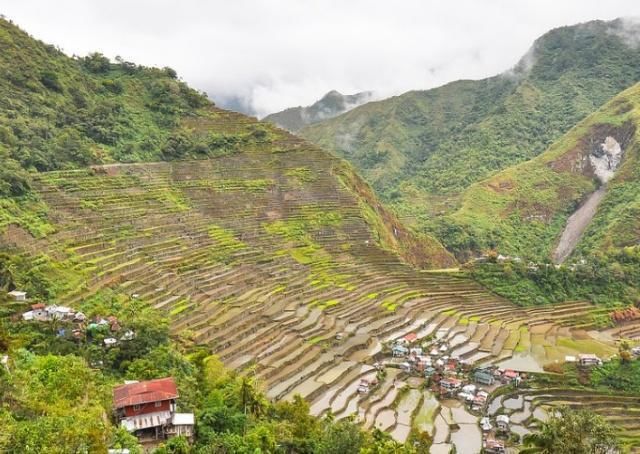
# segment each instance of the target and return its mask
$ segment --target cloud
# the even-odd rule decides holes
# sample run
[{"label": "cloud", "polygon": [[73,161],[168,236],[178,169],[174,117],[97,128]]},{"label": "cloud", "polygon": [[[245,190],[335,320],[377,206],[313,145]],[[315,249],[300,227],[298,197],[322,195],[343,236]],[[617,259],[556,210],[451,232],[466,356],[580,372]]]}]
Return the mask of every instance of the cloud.
[{"label": "cloud", "polygon": [[206,92],[218,103],[262,115],[293,106],[311,104],[332,88],[346,94],[373,89],[378,96],[389,96],[413,89],[430,88],[456,79],[486,77],[510,68],[525,54],[535,38],[554,27],[595,19],[611,19],[622,16],[640,16],[640,2],[633,0],[536,0],[508,1],[450,0],[446,2],[411,0],[392,2],[385,0],[217,0],[213,1],[197,0],[111,0],[107,2],[94,0],[4,0],[0,11],[34,36],[63,48],[67,53],[81,55],[98,50],[111,57],[119,55],[128,60],[147,65],[171,66],[190,84]]}]

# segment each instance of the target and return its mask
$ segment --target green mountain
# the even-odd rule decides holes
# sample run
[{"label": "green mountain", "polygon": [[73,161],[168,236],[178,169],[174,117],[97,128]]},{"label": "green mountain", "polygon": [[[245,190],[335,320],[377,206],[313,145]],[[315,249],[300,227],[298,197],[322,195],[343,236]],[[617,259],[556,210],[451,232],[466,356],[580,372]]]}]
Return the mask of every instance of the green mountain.
[{"label": "green mountain", "polygon": [[[575,392],[576,372],[558,373],[558,363],[568,355],[595,353],[606,359],[619,351],[612,339],[640,332],[639,322],[615,327],[610,312],[627,313],[621,303],[635,295],[619,284],[624,268],[615,268],[605,276],[612,285],[599,290],[628,298],[594,306],[582,297],[555,307],[522,307],[547,302],[514,294],[519,307],[468,278],[470,273],[494,288],[493,276],[486,273],[418,270],[456,265],[452,256],[433,237],[413,235],[388,211],[346,161],[272,125],[216,107],[178,80],[172,69],[143,68],[127,62],[112,63],[99,54],[73,60],[0,19],[0,183],[0,452],[105,452],[109,447],[142,453],[138,438],[117,425],[111,399],[114,386],[123,382],[173,376],[179,388],[178,410],[195,414],[197,434],[192,447],[180,436],[154,452],[402,452],[408,454],[428,452],[430,443],[447,452],[455,446],[480,448],[482,435],[471,414],[441,406],[418,372],[409,380],[399,367],[374,367],[379,355],[391,359],[391,340],[407,338],[470,364],[501,364],[512,359],[538,372],[551,363],[556,373],[527,381],[539,389],[517,388],[553,405]],[[615,429],[628,446],[640,447],[639,414],[628,409],[638,398],[634,367],[624,372],[624,380],[613,380],[620,362],[614,360],[590,380],[581,374],[581,396],[611,422],[627,421]],[[608,192],[630,163],[627,121],[635,119],[635,102],[618,106],[610,133],[626,151]],[[67,307],[86,315],[34,321],[24,316],[35,301]],[[510,388],[498,394],[491,407],[522,399]],[[7,290],[26,290],[29,301],[14,300]],[[628,266],[638,273],[640,255],[630,252]],[[473,429],[469,432],[449,430],[450,423]],[[349,417],[354,413],[364,416],[358,424]],[[618,150],[605,138],[610,154]],[[594,157],[608,156],[600,146]],[[568,301],[566,292],[553,300]]]},{"label": "green mountain", "polygon": [[[216,109],[205,97],[177,79],[176,73],[171,69],[146,68],[124,61],[112,63],[99,53],[73,60],[54,47],[35,40],[3,19],[0,23],[0,194],[0,229],[5,230],[11,225],[20,226],[36,236],[44,236],[54,229],[47,217],[47,206],[30,188],[36,172],[80,168],[100,164],[206,159],[212,159],[244,152],[266,153],[270,156],[296,148],[316,149],[267,123],[261,123]],[[327,156],[328,160],[359,193],[371,224],[380,229],[377,238],[388,247],[405,255],[410,262],[422,266],[448,266],[455,262],[436,240],[424,237],[418,239],[408,232],[379,204],[363,182],[343,163]]]},{"label": "green mountain", "polygon": [[[479,249],[495,247],[504,254],[562,261],[576,249],[577,256],[609,252],[640,244],[640,140],[638,136],[640,121],[640,83],[621,93],[577,125],[540,155],[531,160],[500,172],[486,180],[472,185],[462,196],[461,208],[452,214],[443,218],[443,223],[459,226],[471,236]],[[574,231],[572,241],[561,237],[567,226]],[[567,218],[576,213],[571,221]],[[453,234],[448,240],[455,241]],[[584,228],[579,226],[581,220]]]},{"label": "green mountain", "polygon": [[268,115],[263,120],[277,125],[289,131],[295,132],[308,125],[316,123],[334,117],[365,103],[371,100],[373,95],[372,92],[362,92],[351,95],[343,95],[333,89],[325,95],[319,100],[310,106],[289,108],[282,111]]},{"label": "green mountain", "polygon": [[[353,163],[385,201],[391,202],[404,219],[416,221],[420,228],[435,232],[445,229],[436,217],[455,212],[462,202],[460,195],[471,185],[503,169],[537,156],[577,123],[622,90],[640,80],[640,47],[634,37],[640,36],[640,26],[619,19],[611,22],[596,21],[552,30],[537,40],[529,51],[513,69],[497,76],[478,81],[464,80],[426,91],[414,91],[382,101],[369,103],[337,117],[308,127],[300,131],[303,136],[324,147],[333,150]],[[477,249],[483,245],[461,245],[460,241],[448,244],[462,257],[467,249]]]}]

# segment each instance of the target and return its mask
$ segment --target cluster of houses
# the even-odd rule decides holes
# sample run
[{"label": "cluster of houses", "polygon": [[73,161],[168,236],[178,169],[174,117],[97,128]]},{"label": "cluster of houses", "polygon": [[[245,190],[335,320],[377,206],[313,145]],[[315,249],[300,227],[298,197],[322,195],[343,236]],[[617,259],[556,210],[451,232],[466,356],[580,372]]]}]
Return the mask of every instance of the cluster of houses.
[{"label": "cluster of houses", "polygon": [[183,436],[193,442],[195,419],[193,413],[178,413],[176,402],[179,397],[177,386],[173,377],[144,381],[129,381],[113,389],[113,406],[118,424],[136,436],[145,447],[150,447],[175,436]]},{"label": "cluster of houses", "polygon": [[510,420],[509,416],[502,414],[496,416],[494,422],[488,417],[483,417],[480,422],[480,426],[483,432],[483,444],[484,452],[488,454],[505,454],[505,442],[495,436],[498,434],[504,435],[510,433]]},{"label": "cluster of houses", "polygon": [[90,320],[81,312],[66,306],[54,305],[47,305],[43,303],[35,303],[31,305],[30,309],[22,314],[23,321],[52,322],[56,321],[72,323],[73,326],[70,331],[64,327],[58,328],[58,337],[64,337],[70,334],[75,339],[81,339],[85,337],[92,338],[99,333],[107,335],[101,340],[105,347],[112,347],[122,341],[128,341],[135,338],[135,333],[131,330],[123,330],[117,317],[113,316],[109,316],[105,318],[97,316]]},{"label": "cluster of houses", "polygon": [[410,333],[405,336],[395,341],[391,348],[393,359],[400,367],[405,372],[418,374],[438,382],[442,376],[456,376],[460,371],[468,368],[468,364],[464,361],[448,355],[450,347],[445,341],[440,341],[430,344],[425,343],[420,346],[411,346],[417,339],[416,333]]},{"label": "cluster of houses", "polygon": [[23,313],[22,316],[23,320],[28,321],[38,321],[42,322],[61,321],[69,321],[79,323],[86,321],[86,316],[81,312],[77,312],[67,306],[49,305],[42,303],[35,303],[31,305],[30,310]]},{"label": "cluster of houses", "polygon": [[[416,333],[411,333],[395,341],[391,346],[392,359],[387,365],[394,364],[408,373],[422,376],[430,381],[433,389],[442,398],[456,398],[464,402],[472,412],[483,415],[489,398],[489,392],[481,387],[492,388],[503,385],[511,385],[519,387],[527,375],[512,369],[505,369],[493,366],[471,369],[470,365],[463,360],[449,355],[450,347],[444,339],[429,343],[424,343],[419,347],[413,346],[417,339]],[[505,453],[505,443],[498,436],[510,433],[510,421],[508,415],[499,415],[492,419],[486,416],[481,418],[480,425],[483,432],[483,442],[484,452],[499,454]],[[586,363],[591,360],[589,355],[581,355],[580,361]]]}]

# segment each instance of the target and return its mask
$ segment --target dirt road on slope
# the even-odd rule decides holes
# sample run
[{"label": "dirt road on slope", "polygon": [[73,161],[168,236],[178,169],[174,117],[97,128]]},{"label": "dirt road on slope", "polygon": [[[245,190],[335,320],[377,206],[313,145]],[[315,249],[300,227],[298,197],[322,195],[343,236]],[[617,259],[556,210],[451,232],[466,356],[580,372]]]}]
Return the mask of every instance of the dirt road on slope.
[{"label": "dirt road on slope", "polygon": [[567,224],[563,232],[557,247],[553,255],[554,262],[559,264],[565,261],[567,257],[571,254],[577,245],[583,233],[593,218],[599,205],[605,194],[607,187],[603,186],[591,194],[582,206],[571,215],[568,219]]}]

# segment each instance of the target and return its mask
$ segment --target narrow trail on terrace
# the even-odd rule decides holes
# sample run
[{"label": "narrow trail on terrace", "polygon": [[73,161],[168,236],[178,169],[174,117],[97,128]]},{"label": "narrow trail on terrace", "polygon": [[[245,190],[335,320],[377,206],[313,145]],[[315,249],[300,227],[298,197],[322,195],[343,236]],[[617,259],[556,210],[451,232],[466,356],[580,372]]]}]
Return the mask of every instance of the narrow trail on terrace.
[{"label": "narrow trail on terrace", "polygon": [[602,200],[606,192],[606,187],[602,186],[588,197],[584,204],[577,209],[568,219],[567,224],[562,234],[557,247],[553,255],[554,262],[558,264],[563,263],[571,254],[577,245],[583,233],[595,215],[598,206]]}]

